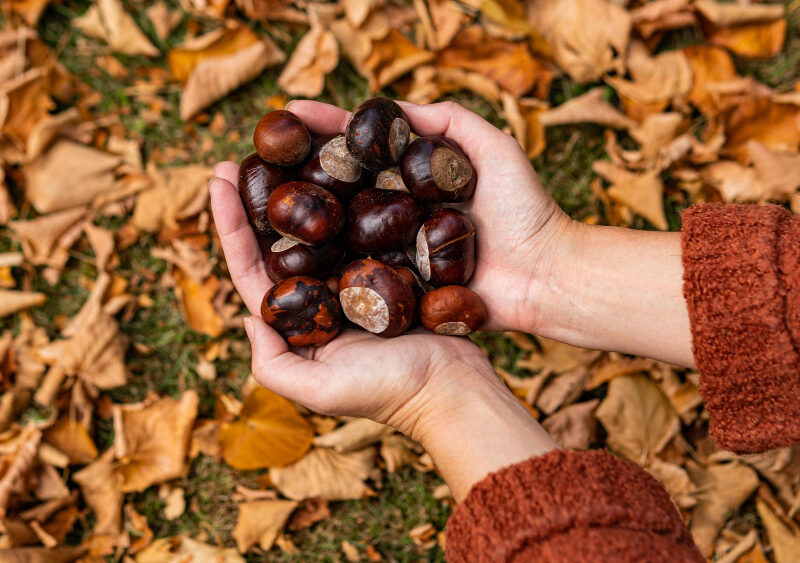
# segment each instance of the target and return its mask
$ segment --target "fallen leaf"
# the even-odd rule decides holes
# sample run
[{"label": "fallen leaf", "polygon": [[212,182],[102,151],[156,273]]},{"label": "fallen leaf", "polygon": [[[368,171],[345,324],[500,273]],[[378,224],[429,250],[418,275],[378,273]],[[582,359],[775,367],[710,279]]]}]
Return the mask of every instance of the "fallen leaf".
[{"label": "fallen leaf", "polygon": [[760,498],[756,502],[756,508],[759,516],[769,537],[776,563],[791,563],[800,560],[800,532],[797,525],[792,522],[784,520],[765,502]]},{"label": "fallen leaf", "polygon": [[718,47],[706,45],[695,45],[684,48],[684,52],[692,71],[693,79],[692,86],[686,99],[707,116],[712,116],[718,113],[718,96],[705,87],[710,84],[721,83],[735,79],[737,75],[732,58],[724,49]]},{"label": "fallen leaf", "polygon": [[771,150],[761,143],[754,141],[750,141],[746,144],[749,157],[755,170],[755,177],[763,191],[761,196],[766,199],[784,199],[796,191],[800,184],[800,155],[793,153],[784,153]]},{"label": "fallen leaf", "polygon": [[47,75],[42,68],[34,68],[1,83],[0,88],[0,131],[11,139],[16,145],[24,147],[32,131],[40,121],[48,118],[50,110],[55,107],[55,103],[51,97],[47,85]]},{"label": "fallen leaf", "polygon": [[696,489],[685,469],[673,463],[666,462],[658,458],[654,458],[645,469],[661,483],[677,506],[683,509],[691,508],[696,505],[697,501],[693,495]]},{"label": "fallen leaf", "polygon": [[643,43],[635,41],[630,44],[626,62],[632,81],[617,77],[607,77],[606,82],[616,89],[620,95],[641,104],[647,104],[671,99],[686,94],[692,86],[692,73],[690,64],[682,51],[666,51],[652,57]]},{"label": "fallen leaf", "polygon": [[355,27],[361,27],[369,15],[374,9],[383,5],[386,0],[341,0],[341,4],[344,10],[345,15],[349,23]]},{"label": "fallen leaf", "polygon": [[164,500],[165,505],[164,512],[164,517],[168,520],[174,520],[184,514],[186,506],[185,493],[184,489],[180,487],[169,488],[169,492],[165,495]]},{"label": "fallen leaf", "polygon": [[654,365],[653,360],[642,358],[618,357],[592,370],[592,376],[586,387],[588,389],[593,389],[621,375],[640,373],[649,371]]},{"label": "fallen leaf", "polygon": [[330,518],[331,514],[328,501],[320,499],[306,499],[292,515],[287,528],[290,531],[298,531],[306,529],[310,527],[317,522]]},{"label": "fallen leaf", "polygon": [[638,174],[631,173],[607,161],[596,161],[592,169],[611,183],[607,194],[614,200],[626,206],[646,219],[660,230],[667,230],[668,226],[663,206],[663,193],[664,187],[659,174],[654,171],[648,171]]},{"label": "fallen leaf", "polygon": [[291,96],[302,96],[312,98],[320,95],[324,87],[326,75],[334,69],[338,63],[339,57],[338,44],[334,35],[330,31],[318,26],[312,28],[298,43],[278,79],[278,85]]},{"label": "fallen leaf", "polygon": [[386,464],[386,468],[389,473],[393,473],[405,466],[411,464],[416,461],[417,455],[414,451],[414,442],[404,436],[397,434],[393,434],[382,438],[380,449],[380,454]]},{"label": "fallen leaf", "polygon": [[131,55],[155,56],[160,53],[147,38],[145,34],[139,29],[131,16],[125,12],[119,0],[99,0],[81,16],[72,20],[72,25],[87,35],[105,41],[115,51]]},{"label": "fallen leaf", "polygon": [[[37,121],[31,129],[27,139],[26,148],[26,158],[28,162],[32,161],[42,154],[62,133],[75,127],[81,120],[80,112],[76,108],[71,107],[55,115],[48,115]],[[78,136],[73,133],[73,138]]]},{"label": "fallen leaf", "polygon": [[680,422],[676,413],[668,400],[655,383],[642,376],[632,375],[622,375],[610,381],[607,393],[597,410],[596,415],[608,433],[607,442],[610,448],[637,463],[644,464],[655,457],[677,433],[680,428]]},{"label": "fallen leaf", "polygon": [[42,293],[31,292],[0,289],[0,318],[4,317],[25,309],[42,305],[47,299],[46,295]]},{"label": "fallen leaf", "polygon": [[705,34],[710,43],[727,48],[740,56],[766,58],[778,55],[783,49],[787,26],[786,20],[779,19],[772,22],[737,26],[733,27],[718,27],[711,25],[704,26]]},{"label": "fallen leaf", "polygon": [[147,16],[152,24],[156,34],[163,42],[170,34],[179,24],[182,18],[180,11],[176,10],[170,10],[163,0],[158,0],[149,7],[146,11]]},{"label": "fallen leaf", "polygon": [[328,447],[340,452],[347,452],[360,449],[379,441],[385,436],[393,432],[393,429],[384,424],[378,423],[368,419],[356,419],[330,432],[314,438],[313,444],[319,447]]},{"label": "fallen leaf", "polygon": [[137,228],[149,232],[155,232],[165,228],[176,228],[178,220],[188,217],[205,209],[208,199],[207,183],[213,174],[210,167],[198,165],[189,165],[158,170],[151,165],[147,171],[154,181],[153,187],[139,194],[134,211],[132,221]]},{"label": "fallen leaf", "polygon": [[98,457],[98,452],[85,426],[67,416],[63,416],[43,432],[43,440],[68,456],[70,464],[88,464]]},{"label": "fallen leaf", "polygon": [[363,63],[363,69],[369,81],[370,91],[376,92],[417,67],[430,61],[434,58],[434,54],[418,47],[393,27],[384,38],[372,42],[372,51]]},{"label": "fallen leaf", "polygon": [[689,0],[654,0],[631,10],[631,14],[635,27],[644,38],[648,39],[660,32],[696,25],[698,20],[691,8]]},{"label": "fallen leaf", "polygon": [[222,456],[228,464],[236,468],[245,470],[286,465],[296,461],[309,450],[313,437],[313,431],[311,427],[288,400],[262,387],[257,387],[244,399],[239,420],[231,423],[224,422],[220,430],[219,440]]},{"label": "fallen leaf", "polygon": [[126,526],[133,537],[128,551],[133,554],[148,546],[152,542],[154,534],[148,524],[147,519],[136,511],[132,504],[125,504]]},{"label": "fallen leaf", "polygon": [[199,421],[197,427],[193,430],[190,447],[189,457],[193,458],[202,453],[218,461],[221,456],[219,445],[219,432],[220,424],[216,421]]},{"label": "fallen leaf", "polygon": [[436,64],[443,68],[459,68],[481,74],[491,79],[515,97],[521,96],[536,88],[536,97],[547,98],[553,74],[545,64],[537,60],[532,56],[525,43],[516,43],[488,36],[481,26],[473,25],[462,30],[456,35],[448,47],[438,53],[436,59]]},{"label": "fallen leaf", "polygon": [[374,465],[374,450],[370,448],[345,454],[322,448],[316,448],[294,464],[281,468],[271,468],[269,472],[270,479],[282,494],[293,500],[301,500],[315,497],[330,500],[345,500],[361,498],[368,490],[364,482]]},{"label": "fallen leaf", "polygon": [[596,424],[594,413],[600,401],[595,399],[583,403],[573,404],[562,409],[548,417],[542,422],[542,426],[555,441],[564,448],[582,450],[587,450],[594,439]]},{"label": "fallen leaf", "polygon": [[22,18],[28,26],[35,27],[44,11],[50,3],[50,0],[9,0],[8,7],[12,13]]},{"label": "fallen leaf", "polygon": [[757,201],[762,199],[765,192],[764,188],[757,176],[755,169],[745,166],[736,161],[723,160],[709,164],[703,170],[703,176],[707,184],[713,187],[719,191],[724,201],[730,202]]},{"label": "fallen leaf", "polygon": [[236,541],[238,552],[245,554],[256,542],[264,551],[270,551],[278,535],[282,532],[287,520],[298,504],[297,502],[281,500],[265,500],[253,502],[247,502],[239,504],[239,513],[236,525],[231,534]]},{"label": "fallen leaf", "polygon": [[148,403],[114,405],[113,412],[115,435],[114,450],[118,461],[116,471],[122,477],[121,490],[125,492],[142,491],[151,485],[184,475],[189,440],[192,426],[197,415],[198,398],[196,392],[191,390],[184,392],[179,401],[167,397]]},{"label": "fallen leaf", "polygon": [[431,19],[434,30],[434,44],[428,46],[435,50],[440,50],[446,48],[450,43],[469,18],[456,2],[452,0],[428,0],[427,6]]},{"label": "fallen leaf", "polygon": [[599,356],[599,352],[587,350],[538,336],[537,340],[541,348],[541,352],[534,353],[526,360],[518,362],[518,366],[534,371],[539,370],[547,371],[551,373],[563,373],[574,369],[582,365],[590,363]]},{"label": "fallen leaf", "polygon": [[174,536],[176,537],[156,539],[147,547],[137,553],[135,559],[136,563],[192,563],[196,562],[231,563],[247,563],[233,548],[223,548],[214,546],[183,536]]},{"label": "fallen leaf", "polygon": [[775,489],[777,497],[788,510],[796,509],[795,505],[798,501],[798,489],[800,489],[800,445],[795,447],[772,450],[757,454],[735,456],[757,470],[762,476],[772,484]]},{"label": "fallen leaf", "polygon": [[587,379],[587,369],[582,365],[574,369],[557,375],[548,381],[538,394],[535,405],[545,414],[550,414],[554,412],[562,405],[574,401],[580,394],[583,390]]},{"label": "fallen leaf", "polygon": [[702,493],[697,495],[697,504],[692,512],[692,517],[689,527],[695,542],[703,555],[707,557],[711,555],[714,549],[714,542],[719,532],[727,521],[750,496],[758,486],[758,478],[755,472],[747,466],[738,462],[714,465],[704,468],[689,460],[687,467],[690,476]]},{"label": "fallen leaf", "polygon": [[778,4],[732,3],[718,2],[714,0],[695,0],[694,5],[699,12],[712,23],[719,26],[730,26],[769,22],[783,17],[784,9],[782,5]]},{"label": "fallen leaf", "polygon": [[604,100],[604,88],[594,88],[588,92],[572,99],[554,108],[542,111],[538,116],[539,122],[545,127],[568,124],[585,123],[594,123],[599,125],[616,129],[630,129],[637,126],[636,121],[626,116],[609,103]]},{"label": "fallen leaf", "polygon": [[91,246],[95,254],[95,263],[98,271],[104,271],[115,249],[114,232],[99,227],[88,221],[84,226],[84,231]]},{"label": "fallen leaf", "polygon": [[358,563],[361,559],[360,553],[357,547],[351,543],[347,541],[342,541],[341,548],[346,560],[351,563]]},{"label": "fallen leaf", "polygon": [[121,533],[123,496],[121,487],[122,483],[122,477],[114,468],[114,448],[110,448],[86,467],[72,476],[79,485],[85,502],[94,511],[96,519],[92,532],[97,535],[107,535],[115,538]]},{"label": "fallen leaf", "polygon": [[578,82],[583,83],[599,79],[607,72],[613,70],[622,71],[624,67],[623,57],[627,51],[632,22],[630,14],[617,4],[607,0],[525,0],[529,22],[546,43],[556,63]]}]

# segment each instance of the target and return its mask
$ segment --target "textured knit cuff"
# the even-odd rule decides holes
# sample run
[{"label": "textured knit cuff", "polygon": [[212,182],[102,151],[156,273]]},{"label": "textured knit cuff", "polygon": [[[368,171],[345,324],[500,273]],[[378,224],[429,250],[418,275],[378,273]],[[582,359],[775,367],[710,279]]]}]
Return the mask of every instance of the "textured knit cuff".
[{"label": "textured knit cuff", "polygon": [[800,226],[796,217],[777,206],[705,205],[692,206],[683,215],[682,243],[684,274],[684,293],[690,316],[695,361],[701,375],[701,392],[710,416],[710,433],[719,446],[738,452],[756,452],[800,442],[800,307]]},{"label": "textured knit cuff", "polygon": [[449,562],[562,561],[652,561],[655,553],[657,561],[703,561],[671,500],[661,485],[650,475],[634,464],[602,452],[575,452],[556,450],[503,469],[488,476],[473,487],[465,501],[457,507],[447,526],[447,557]]}]

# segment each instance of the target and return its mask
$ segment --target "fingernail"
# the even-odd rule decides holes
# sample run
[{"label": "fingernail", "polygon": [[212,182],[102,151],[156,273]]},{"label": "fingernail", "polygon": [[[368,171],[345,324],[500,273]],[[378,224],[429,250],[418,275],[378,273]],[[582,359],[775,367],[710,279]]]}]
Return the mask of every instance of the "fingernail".
[{"label": "fingernail", "polygon": [[291,105],[295,100],[289,100],[285,105],[284,110],[289,110],[289,109]]},{"label": "fingernail", "polygon": [[207,185],[207,187],[210,191],[212,183],[215,178],[215,176],[213,176],[208,180]]},{"label": "fingernail", "polygon": [[252,319],[250,317],[246,317],[243,321],[244,327],[249,340],[252,344],[254,337],[254,328]]}]

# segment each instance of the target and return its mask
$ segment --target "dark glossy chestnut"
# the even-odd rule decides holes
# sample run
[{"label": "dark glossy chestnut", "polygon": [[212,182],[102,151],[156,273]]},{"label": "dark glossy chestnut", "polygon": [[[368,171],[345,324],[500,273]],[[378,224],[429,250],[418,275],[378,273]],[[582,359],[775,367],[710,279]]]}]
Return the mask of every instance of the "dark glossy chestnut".
[{"label": "dark glossy chestnut", "polygon": [[344,248],[340,242],[335,241],[318,246],[308,246],[284,237],[275,242],[265,253],[265,266],[268,276],[275,282],[294,276],[309,276],[321,279],[330,274],[343,258],[344,254]]},{"label": "dark glossy chestnut", "polygon": [[309,131],[300,119],[294,113],[284,110],[275,110],[264,115],[258,123],[255,129],[253,140],[256,152],[264,161],[283,166],[290,166],[298,164],[308,155],[311,145],[311,137]]},{"label": "dark glossy chestnut", "polygon": [[375,180],[374,187],[380,189],[392,190],[409,192],[409,190],[404,183],[398,166],[394,166],[381,171],[376,175]]},{"label": "dark glossy chestnut", "polygon": [[333,295],[338,298],[339,290],[340,276],[334,274],[325,278],[324,282]]},{"label": "dark glossy chestnut", "polygon": [[310,245],[320,245],[333,240],[343,228],[345,218],[343,205],[335,196],[323,188],[309,182],[288,182],[277,187],[270,196],[267,207],[269,221],[273,229],[285,237]]},{"label": "dark glossy chestnut", "polygon": [[414,319],[416,304],[416,299],[412,287],[391,267],[372,259],[361,259],[355,261],[346,267],[340,280],[339,300],[345,316],[351,321],[369,331],[383,337],[394,337],[408,329]]},{"label": "dark glossy chestnut", "polygon": [[240,164],[238,176],[238,190],[250,222],[256,233],[264,235],[272,233],[267,214],[267,202],[273,190],[279,185],[291,180],[292,176],[291,170],[266,162],[255,153],[245,158]]},{"label": "dark glossy chestnut", "polygon": [[423,325],[428,329],[439,334],[464,336],[479,329],[487,319],[487,311],[484,303],[478,294],[466,287],[454,285],[442,287],[430,291],[421,299],[420,314]]},{"label": "dark glossy chestnut", "polygon": [[475,271],[475,240],[476,234],[474,225],[467,215],[455,209],[444,208],[433,213],[418,232],[416,243],[416,257],[417,267],[422,279],[436,286],[441,286],[454,284],[463,285],[469,281]]},{"label": "dark glossy chestnut", "polygon": [[275,329],[293,346],[320,346],[330,341],[338,334],[341,324],[341,310],[337,301],[324,283],[314,278],[303,276],[295,276],[282,281],[273,286],[264,296],[261,307],[262,319]]},{"label": "dark glossy chestnut", "polygon": [[405,250],[390,250],[387,251],[372,253],[370,257],[395,268],[401,267],[412,268],[416,267],[414,263]]},{"label": "dark glossy chestnut", "polygon": [[423,212],[417,200],[409,193],[371,188],[361,192],[349,203],[346,239],[347,245],[354,250],[365,254],[390,250],[402,249],[412,242],[423,219]]},{"label": "dark glossy chestnut", "polygon": [[350,154],[347,150],[344,135],[331,135],[315,139],[309,157],[299,170],[298,179],[316,184],[328,190],[341,200],[347,200],[353,197],[362,187],[366,178],[370,175]]},{"label": "dark glossy chestnut", "polygon": [[401,162],[400,169],[403,181],[409,190],[417,197],[429,203],[452,202],[462,202],[471,198],[474,193],[477,180],[477,175],[470,161],[456,142],[438,135],[418,138],[410,144]]},{"label": "dark glossy chestnut", "polygon": [[354,110],[347,124],[345,133],[347,149],[362,166],[377,172],[399,162],[409,143],[410,127],[406,116],[398,104],[386,98],[374,98],[364,102]]}]

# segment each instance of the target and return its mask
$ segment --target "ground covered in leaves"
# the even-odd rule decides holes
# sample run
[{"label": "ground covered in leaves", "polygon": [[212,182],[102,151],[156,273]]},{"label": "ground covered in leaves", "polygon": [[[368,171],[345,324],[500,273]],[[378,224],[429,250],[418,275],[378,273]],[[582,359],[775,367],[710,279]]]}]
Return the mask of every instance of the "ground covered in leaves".
[{"label": "ground covered in leaves", "polygon": [[[0,476],[0,559],[16,561],[129,560],[152,563],[193,560],[317,560],[380,561],[443,560],[444,527],[453,504],[449,491],[420,447],[380,424],[318,416],[253,384],[241,322],[242,306],[227,275],[208,208],[206,185],[213,162],[249,155],[252,129],[261,115],[295,97],[310,97],[348,108],[378,93],[421,103],[454,98],[515,136],[528,153],[547,188],[572,216],[587,223],[679,230],[681,209],[699,201],[776,202],[800,212],[800,18],[797,3],[724,3],[711,0],[339,0],[220,0],[142,1],[11,0],[0,7]],[[499,375],[562,445],[577,449],[604,448],[642,464],[667,487],[704,554],[722,562],[800,560],[800,450],[795,448],[742,457],[716,449],[709,438],[696,373],[649,360],[584,350],[521,334],[478,334],[474,339],[491,358]]]}]

